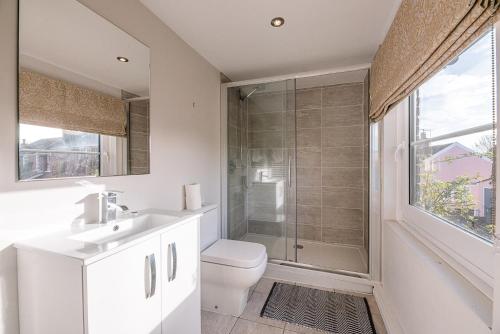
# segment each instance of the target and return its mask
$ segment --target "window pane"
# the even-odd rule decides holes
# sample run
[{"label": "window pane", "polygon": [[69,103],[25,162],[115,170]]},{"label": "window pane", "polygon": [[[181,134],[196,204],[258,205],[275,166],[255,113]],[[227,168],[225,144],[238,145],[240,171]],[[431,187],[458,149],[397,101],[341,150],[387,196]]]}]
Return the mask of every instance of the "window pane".
[{"label": "window pane", "polygon": [[493,150],[492,131],[485,131],[476,134],[453,138],[448,140],[417,145],[413,149],[414,172],[412,204],[440,217],[467,229],[487,239],[491,239],[493,229],[491,217],[492,209],[492,190]]},{"label": "window pane", "polygon": [[90,133],[51,128],[24,124],[20,124],[19,139],[20,137],[19,156],[20,180],[33,179],[38,179],[83,176],[99,176],[99,135]]},{"label": "window pane", "polygon": [[420,87],[416,92],[416,110],[417,116],[415,124],[416,128],[415,135],[416,140],[434,137],[464,129],[491,123],[493,98],[492,87],[492,54],[491,37],[493,31],[484,36],[442,70]]},{"label": "window pane", "polygon": [[[495,148],[493,125],[493,79],[491,33],[485,35],[456,59],[424,84],[414,93],[411,124],[410,199],[411,204],[460,227],[487,240],[493,240],[494,225],[492,215],[494,205],[492,176]],[[472,129],[478,127],[482,129]]]}]

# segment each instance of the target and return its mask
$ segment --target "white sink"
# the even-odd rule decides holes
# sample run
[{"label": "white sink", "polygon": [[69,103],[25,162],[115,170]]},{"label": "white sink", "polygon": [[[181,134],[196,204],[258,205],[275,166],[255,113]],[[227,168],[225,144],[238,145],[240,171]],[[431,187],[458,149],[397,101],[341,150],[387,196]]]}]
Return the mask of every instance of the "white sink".
[{"label": "white sink", "polygon": [[130,237],[135,236],[154,229],[159,228],[165,225],[173,222],[179,219],[179,217],[160,214],[144,214],[139,216],[117,220],[116,222],[111,222],[95,229],[70,236],[70,239],[98,245],[122,240]]}]

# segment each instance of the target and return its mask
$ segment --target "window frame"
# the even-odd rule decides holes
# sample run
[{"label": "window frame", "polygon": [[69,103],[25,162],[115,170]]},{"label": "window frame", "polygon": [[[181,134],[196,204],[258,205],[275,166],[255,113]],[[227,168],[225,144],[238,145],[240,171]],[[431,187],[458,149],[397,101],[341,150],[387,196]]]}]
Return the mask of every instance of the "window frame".
[{"label": "window frame", "polygon": [[[90,178],[101,177],[102,172],[102,168],[101,164],[102,160],[102,134],[98,134],[97,147],[98,151],[96,152],[75,151],[65,150],[37,149],[32,149],[28,150],[20,148],[20,139],[18,138],[17,146],[16,167],[17,173],[16,177],[19,182],[39,181],[52,180],[57,180],[67,178]],[[93,155],[97,156],[97,175],[92,175],[70,176],[66,177],[62,176],[46,178],[33,178],[33,179],[21,177],[21,170],[22,166],[21,159],[21,152],[26,152],[52,154],[60,154],[75,155],[82,154]],[[19,138],[21,132],[20,128],[23,123],[19,123],[17,129]],[[81,133],[90,134],[87,132],[83,132]]]},{"label": "window frame", "polygon": [[[394,129],[399,145],[396,149],[396,167],[398,175],[397,200],[397,219],[416,235],[418,239],[435,251],[451,266],[487,295],[491,297],[494,284],[495,270],[494,258],[495,254],[495,247],[500,234],[497,215],[495,224],[497,228],[492,243],[463,229],[449,221],[440,218],[417,207],[410,204],[411,189],[410,185],[412,181],[410,171],[412,167],[411,161],[411,140],[410,115],[413,94],[403,102],[404,106],[398,109],[397,120],[397,129]],[[495,65],[496,119],[499,120],[499,98],[498,79],[499,57],[495,57]],[[500,24],[496,24],[494,30],[496,41],[496,54],[499,55],[500,33]],[[496,174],[499,175],[500,145],[496,144]],[[498,133],[498,121],[495,125]],[[500,200],[497,195],[497,207]]]}]

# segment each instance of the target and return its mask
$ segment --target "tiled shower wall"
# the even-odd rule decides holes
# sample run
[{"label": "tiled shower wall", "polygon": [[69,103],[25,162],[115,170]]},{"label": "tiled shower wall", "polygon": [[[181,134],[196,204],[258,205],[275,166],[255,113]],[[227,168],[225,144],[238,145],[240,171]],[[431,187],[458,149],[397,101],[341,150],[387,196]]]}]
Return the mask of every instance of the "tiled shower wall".
[{"label": "tiled shower wall", "polygon": [[228,219],[229,239],[239,239],[247,233],[246,210],[246,190],[245,186],[246,180],[247,148],[246,135],[246,118],[240,107],[240,92],[239,88],[228,89],[228,204],[229,208]]},{"label": "tiled shower wall", "polygon": [[368,223],[368,137],[367,132],[368,126],[365,87],[365,83],[361,82],[296,90],[297,146],[297,228],[298,238],[339,244],[363,246],[367,243]]},{"label": "tiled shower wall", "polygon": [[149,100],[142,100],[140,101],[134,101],[129,103],[129,159],[128,163],[130,168],[129,172],[133,175],[148,174],[150,171],[150,163],[149,140],[150,133],[149,128]]},{"label": "tiled shower wall", "polygon": [[253,233],[276,236],[284,236],[284,209],[287,163],[285,116],[286,100],[286,94],[282,91],[274,92],[256,93],[246,100],[248,115],[248,167],[249,186],[248,191],[248,232]]}]

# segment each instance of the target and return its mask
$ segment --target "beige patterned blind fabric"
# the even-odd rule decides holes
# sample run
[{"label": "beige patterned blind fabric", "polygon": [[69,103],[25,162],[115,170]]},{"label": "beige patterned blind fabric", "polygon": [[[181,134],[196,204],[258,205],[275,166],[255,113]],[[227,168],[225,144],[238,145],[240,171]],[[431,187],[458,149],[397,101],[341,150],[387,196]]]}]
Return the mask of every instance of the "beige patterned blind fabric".
[{"label": "beige patterned blind fabric", "polygon": [[21,70],[19,74],[19,118],[21,123],[57,128],[115,136],[125,136],[127,120],[124,104],[120,99],[64,81],[56,79],[29,70]]},{"label": "beige patterned blind fabric", "polygon": [[457,56],[499,19],[497,8],[500,4],[500,0],[403,0],[394,20],[383,43],[380,47],[375,56],[371,70],[370,91],[371,105],[370,118],[374,121],[381,119],[387,112],[389,108],[409,95],[428,78]]}]

